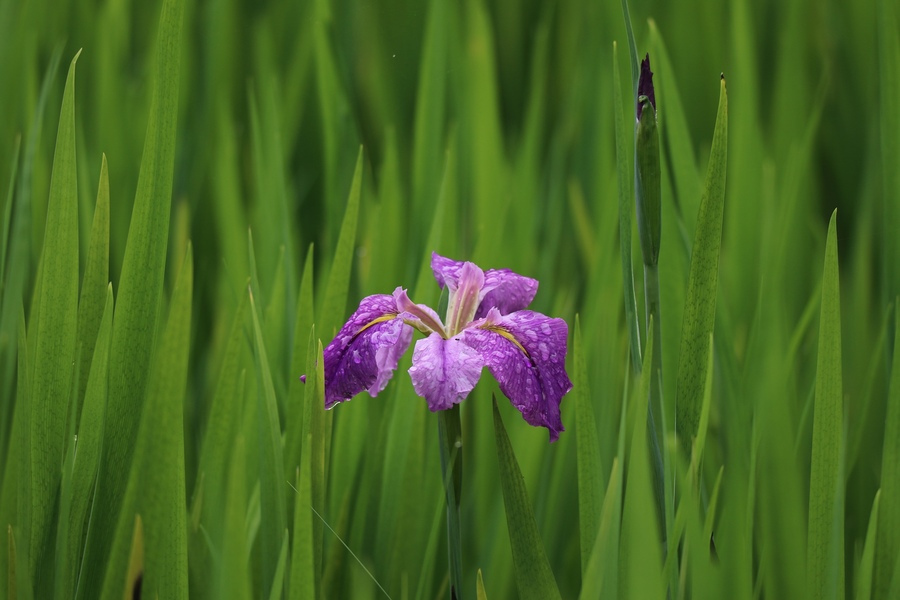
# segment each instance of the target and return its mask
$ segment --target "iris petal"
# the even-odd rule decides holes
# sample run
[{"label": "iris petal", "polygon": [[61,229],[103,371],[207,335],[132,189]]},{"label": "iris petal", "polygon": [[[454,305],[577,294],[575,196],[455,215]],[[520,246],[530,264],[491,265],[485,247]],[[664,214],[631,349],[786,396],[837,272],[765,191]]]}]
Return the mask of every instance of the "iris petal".
[{"label": "iris petal", "polygon": [[479,380],[484,364],[479,352],[465,344],[458,338],[443,339],[438,333],[434,333],[416,343],[409,373],[416,393],[426,399],[431,411],[445,410],[462,401],[471,391]]},{"label": "iris petal", "polygon": [[530,311],[518,311],[504,316],[496,309],[491,309],[485,319],[476,322],[462,333],[461,340],[480,353],[486,365],[499,383],[501,389],[530,425],[547,427],[551,441],[555,441],[563,430],[559,407],[563,396],[571,390],[572,384],[565,371],[568,329],[565,321]]},{"label": "iris petal", "polygon": [[399,358],[406,350],[411,342],[413,328],[398,317],[398,310],[394,297],[387,295],[376,295],[363,298],[358,308],[343,326],[335,338],[324,350],[325,406],[330,409],[336,403],[347,400],[366,389],[373,397],[384,388],[396,368]]},{"label": "iris petal", "polygon": [[[539,281],[520,275],[508,269],[489,269],[484,271],[484,281],[481,293],[480,304],[473,318],[478,319],[485,317],[491,308],[497,308],[502,316],[526,308],[532,302],[537,292]],[[450,286],[453,290],[458,286],[462,269],[466,263],[450,259],[433,252],[431,264],[433,273],[440,287]]]}]

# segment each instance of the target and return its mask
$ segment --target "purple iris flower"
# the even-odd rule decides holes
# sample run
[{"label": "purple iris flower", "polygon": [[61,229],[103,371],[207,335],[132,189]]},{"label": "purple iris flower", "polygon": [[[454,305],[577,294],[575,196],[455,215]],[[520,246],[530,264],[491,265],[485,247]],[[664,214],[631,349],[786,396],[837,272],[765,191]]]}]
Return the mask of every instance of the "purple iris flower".
[{"label": "purple iris flower", "polygon": [[559,407],[562,397],[571,390],[572,384],[565,370],[568,328],[564,320],[525,310],[536,294],[539,282],[506,269],[484,271],[471,262],[458,262],[433,253],[431,266],[439,287],[449,289],[448,310],[444,321],[429,307],[411,302],[404,288],[398,287],[392,295],[367,296],[324,351],[325,407],[329,408],[366,390],[374,397],[384,389],[412,340],[413,330],[417,329],[427,336],[416,343],[409,373],[416,393],[425,398],[431,411],[445,410],[462,401],[476,385],[486,365],[503,391],[530,425],[547,427],[553,442],[563,430]]}]

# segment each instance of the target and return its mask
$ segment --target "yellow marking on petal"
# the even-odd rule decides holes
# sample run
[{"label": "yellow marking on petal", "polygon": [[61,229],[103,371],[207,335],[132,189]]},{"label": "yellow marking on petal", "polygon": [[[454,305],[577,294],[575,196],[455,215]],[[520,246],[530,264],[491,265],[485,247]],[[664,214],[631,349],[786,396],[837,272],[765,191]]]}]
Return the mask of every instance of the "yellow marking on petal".
[{"label": "yellow marking on petal", "polygon": [[389,313],[374,319],[370,322],[358,330],[353,336],[354,338],[358,336],[367,329],[379,323],[391,320],[397,317],[397,313]]},{"label": "yellow marking on petal", "polygon": [[480,327],[482,329],[494,332],[509,340],[528,357],[530,358],[528,351],[523,346],[515,337],[512,333],[500,327],[493,325],[484,325]]}]

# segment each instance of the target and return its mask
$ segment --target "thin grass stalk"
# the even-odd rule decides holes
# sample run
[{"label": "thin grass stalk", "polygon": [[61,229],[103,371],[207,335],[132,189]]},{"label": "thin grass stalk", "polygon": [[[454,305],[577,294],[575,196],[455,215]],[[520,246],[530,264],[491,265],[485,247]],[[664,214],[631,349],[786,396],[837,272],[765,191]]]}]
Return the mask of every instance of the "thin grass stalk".
[{"label": "thin grass stalk", "polygon": [[460,600],[462,592],[461,545],[459,507],[461,495],[462,468],[461,453],[461,427],[459,405],[454,405],[451,409],[439,411],[439,438],[442,474],[447,504],[448,551],[449,560],[451,600]]}]

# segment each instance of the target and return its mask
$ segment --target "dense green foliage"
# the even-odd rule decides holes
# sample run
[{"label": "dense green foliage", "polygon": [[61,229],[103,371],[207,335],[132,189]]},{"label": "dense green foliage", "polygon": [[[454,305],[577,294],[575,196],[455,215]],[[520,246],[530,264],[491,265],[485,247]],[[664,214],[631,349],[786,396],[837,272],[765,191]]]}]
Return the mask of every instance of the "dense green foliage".
[{"label": "dense green foliage", "polygon": [[[900,594],[900,321],[900,13],[894,1],[634,2],[632,44],[624,2],[509,0],[88,1],[0,0],[0,525],[0,598],[121,598],[140,585],[145,598],[450,598],[450,556],[460,556],[459,598],[580,597],[897,598]],[[533,308],[569,323],[568,371],[576,387],[561,404],[566,431],[556,443],[525,423],[487,374],[460,408],[461,446],[439,442],[439,419],[411,389],[408,353],[386,391],[324,411],[323,349],[362,296],[407,287],[413,300],[437,307],[440,294],[428,266],[432,250],[488,268],[509,268],[541,281]],[[655,75],[662,213],[658,265],[645,274],[634,204],[635,61],[649,51]],[[447,527],[447,498],[458,498],[458,518]]]}]

